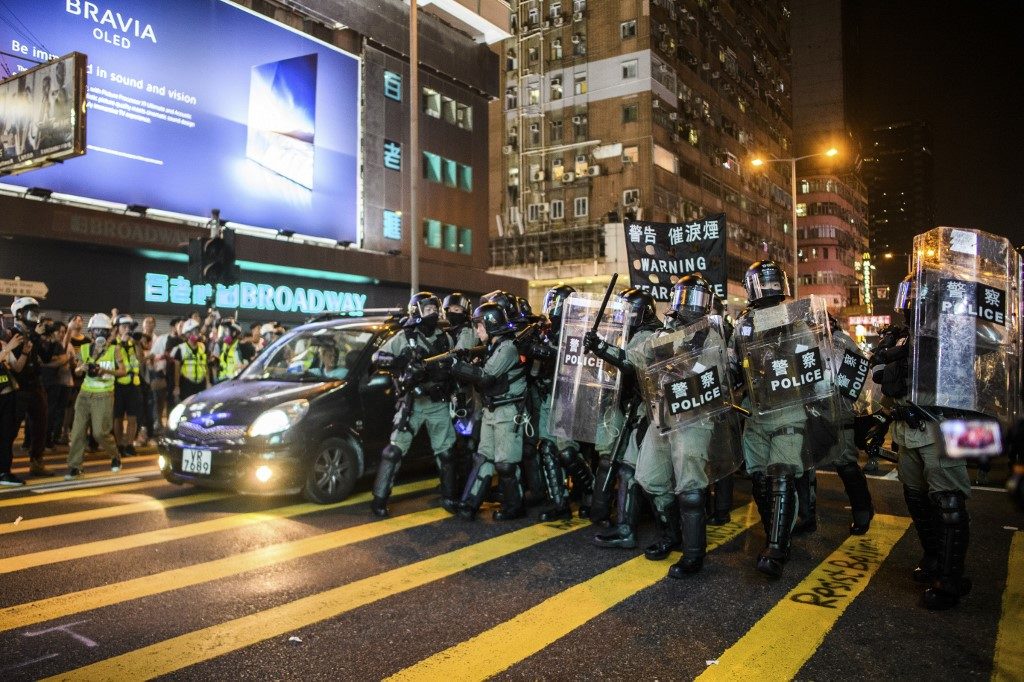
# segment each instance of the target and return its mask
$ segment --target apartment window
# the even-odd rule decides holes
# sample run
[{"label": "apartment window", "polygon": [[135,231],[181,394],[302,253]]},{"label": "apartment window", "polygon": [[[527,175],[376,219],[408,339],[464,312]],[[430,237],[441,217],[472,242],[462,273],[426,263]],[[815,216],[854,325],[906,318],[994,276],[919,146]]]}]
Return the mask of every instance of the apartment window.
[{"label": "apartment window", "polygon": [[442,158],[442,176],[444,184],[449,187],[457,187],[457,165],[455,161],[450,159]]},{"label": "apartment window", "polygon": [[586,8],[586,0],[574,0],[573,5],[573,12],[575,13],[580,12],[584,12]]},{"label": "apartment window", "polygon": [[527,21],[529,25],[536,25],[539,20],[539,9],[535,7],[528,9]]},{"label": "apartment window", "polygon": [[468,228],[459,228],[459,235],[458,252],[467,255],[472,255],[472,230]]},{"label": "apartment window", "polygon": [[540,88],[539,84],[532,84],[528,86],[528,105],[536,105],[540,103]]},{"label": "apartment window", "polygon": [[532,64],[537,62],[539,58],[539,49],[536,47],[528,47],[528,62]]},{"label": "apartment window", "polygon": [[552,20],[561,15],[561,3],[552,3],[549,8],[549,16]]},{"label": "apartment window", "polygon": [[589,210],[589,198],[584,196],[585,197],[578,197],[574,199],[574,217],[587,217]]},{"label": "apartment window", "polygon": [[383,238],[393,240],[402,240],[402,221],[401,212],[388,210],[384,210],[382,216]]},{"label": "apartment window", "polygon": [[425,245],[431,248],[441,248],[442,240],[442,223],[438,220],[428,218],[423,220],[424,241]]},{"label": "apartment window", "polygon": [[551,142],[561,142],[563,138],[563,120],[553,120],[550,122],[551,128]]},{"label": "apartment window", "polygon": [[456,124],[459,128],[470,131],[473,129],[472,116],[472,106],[461,104],[457,104],[456,111]]},{"label": "apartment window", "polygon": [[634,103],[623,107],[622,112],[622,123],[628,123],[638,121],[638,104]]},{"label": "apartment window", "polygon": [[441,97],[442,117],[448,123],[454,125],[456,124],[456,103],[453,99],[446,97]]},{"label": "apartment window", "polygon": [[564,217],[564,200],[556,200],[551,202],[550,207],[550,215],[553,220],[562,220]]},{"label": "apartment window", "polygon": [[551,81],[551,91],[550,100],[557,100],[561,99],[563,94],[561,78],[553,78]]},{"label": "apartment window", "polygon": [[557,38],[552,41],[551,46],[551,51],[552,59],[560,60],[563,56],[561,38]]},{"label": "apartment window", "polygon": [[822,250],[822,258],[826,260],[830,259],[829,258],[829,248],[825,246]]},{"label": "apartment window", "polygon": [[575,74],[574,81],[574,94],[578,95],[587,94],[587,76],[584,72],[580,74]]},{"label": "apartment window", "polygon": [[441,166],[442,158],[438,155],[428,152],[423,152],[423,174],[424,178],[432,182],[441,182],[442,175]]},{"label": "apartment window", "polygon": [[458,164],[458,188],[464,191],[471,192],[473,183],[472,176],[472,167],[464,164]]},{"label": "apartment window", "polygon": [[456,225],[450,224],[443,224],[443,248],[448,251],[453,252],[457,252],[458,248],[458,229]]},{"label": "apartment window", "polygon": [[637,33],[637,24],[635,19],[620,23],[620,35],[622,39],[626,39],[635,37]]},{"label": "apartment window", "polygon": [[573,48],[573,54],[576,56],[584,56],[586,53],[586,38],[581,34],[575,34],[572,36]]},{"label": "apartment window", "polygon": [[539,221],[541,212],[541,204],[530,204],[527,208],[527,220],[530,222],[535,222]]},{"label": "apartment window", "polygon": [[514,86],[506,90],[505,100],[506,104],[506,109],[511,110],[517,108],[517,90]]},{"label": "apartment window", "polygon": [[541,123],[530,123],[530,141],[531,145],[535,146],[541,144]]},{"label": "apartment window", "polygon": [[384,71],[384,95],[388,98],[400,102],[402,101],[402,75],[391,71]]},{"label": "apartment window", "polygon": [[429,116],[436,118],[441,118],[441,95],[436,91],[429,88],[422,88],[423,108],[423,112]]},{"label": "apartment window", "polygon": [[636,206],[639,202],[640,189],[636,188],[626,189],[622,195],[622,202],[624,206]]},{"label": "apartment window", "polygon": [[627,79],[636,78],[637,76],[638,60],[633,59],[622,63],[622,78]]}]

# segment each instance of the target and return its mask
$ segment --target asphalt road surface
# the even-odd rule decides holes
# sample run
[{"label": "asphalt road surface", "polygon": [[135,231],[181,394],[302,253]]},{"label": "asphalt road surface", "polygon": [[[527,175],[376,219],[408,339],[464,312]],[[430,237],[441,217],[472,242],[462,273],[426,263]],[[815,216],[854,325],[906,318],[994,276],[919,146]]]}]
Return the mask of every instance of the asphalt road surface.
[{"label": "asphalt road surface", "polygon": [[[1024,518],[997,489],[976,489],[970,507],[973,520],[968,570],[975,588],[956,611],[931,613],[917,606],[920,589],[908,577],[920,554],[897,481],[886,472],[870,481],[878,514],[868,535],[850,539],[845,498],[836,475],[819,474],[819,530],[796,539],[783,579],[770,582],[752,567],[764,537],[749,497],[749,481],[738,480],[731,524],[709,530],[709,554],[703,572],[682,582],[664,577],[670,562],[648,562],[638,550],[600,550],[589,544],[595,528],[585,521],[543,525],[532,519],[496,524],[487,513],[471,524],[451,517],[439,508],[434,480],[407,478],[397,485],[390,520],[370,520],[365,484],[345,503],[318,507],[294,498],[254,498],[168,485],[158,475],[151,450],[112,475],[107,460],[89,462],[84,481],[32,480],[32,487],[0,491],[0,680],[57,678],[92,680],[180,679],[425,680],[526,679],[589,680],[594,678],[679,680],[1024,679]],[[642,546],[654,537],[648,520],[641,525]]]}]

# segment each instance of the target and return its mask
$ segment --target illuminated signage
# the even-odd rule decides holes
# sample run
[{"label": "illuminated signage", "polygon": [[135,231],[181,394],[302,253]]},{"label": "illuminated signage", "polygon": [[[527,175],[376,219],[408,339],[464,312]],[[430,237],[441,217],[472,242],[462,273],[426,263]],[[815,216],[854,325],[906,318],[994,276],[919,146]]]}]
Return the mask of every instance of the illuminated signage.
[{"label": "illuminated signage", "polygon": [[243,282],[230,286],[217,285],[215,290],[210,284],[195,284],[184,277],[149,272],[145,274],[144,291],[144,300],[148,303],[207,306],[211,296],[217,308],[311,314],[326,313],[362,313],[367,299],[366,294],[334,290],[284,286],[275,286],[263,283]]},{"label": "illuminated signage", "polygon": [[397,171],[401,171],[401,144],[390,140],[385,140],[383,147],[383,164],[386,168]]},{"label": "illuminated signage", "polygon": [[383,210],[383,234],[384,238],[394,240],[402,240],[402,217],[400,212],[388,210]]},{"label": "illuminated signage", "polygon": [[384,71],[384,95],[388,98],[400,102],[402,101],[402,76],[397,73],[389,71]]},{"label": "illuminated signage", "polygon": [[887,315],[876,315],[874,316],[853,316],[849,318],[848,322],[850,326],[860,325],[878,327],[883,327],[891,323],[891,316]]}]

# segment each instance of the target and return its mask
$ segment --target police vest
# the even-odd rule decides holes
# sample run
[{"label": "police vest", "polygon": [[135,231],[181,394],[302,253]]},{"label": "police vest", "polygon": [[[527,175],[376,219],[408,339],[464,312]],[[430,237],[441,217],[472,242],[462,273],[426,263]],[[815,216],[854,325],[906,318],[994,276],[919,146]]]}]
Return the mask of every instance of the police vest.
[{"label": "police vest", "polygon": [[182,358],[181,376],[186,379],[194,383],[203,383],[206,377],[207,367],[207,361],[204,347],[200,343],[194,350],[186,344],[181,344],[176,348],[179,348]]},{"label": "police vest", "polygon": [[128,371],[125,376],[116,378],[116,383],[122,385],[131,385],[138,386],[141,384],[140,377],[140,365],[134,342],[130,341],[117,344],[116,345],[120,350],[126,367]]},{"label": "police vest", "polygon": [[231,345],[224,348],[221,352],[219,357],[220,363],[220,378],[223,380],[234,378],[240,370],[241,366],[241,362],[239,354],[237,350],[238,342],[234,340]]},{"label": "police vest", "polygon": [[[87,343],[81,346],[80,351],[83,364],[95,364],[102,368],[112,372],[116,370],[116,359],[118,348],[113,345],[107,345],[100,356],[96,359],[91,358],[91,344]],[[90,377],[86,373],[80,391],[88,393],[109,393],[114,391],[115,378],[112,374]]]}]

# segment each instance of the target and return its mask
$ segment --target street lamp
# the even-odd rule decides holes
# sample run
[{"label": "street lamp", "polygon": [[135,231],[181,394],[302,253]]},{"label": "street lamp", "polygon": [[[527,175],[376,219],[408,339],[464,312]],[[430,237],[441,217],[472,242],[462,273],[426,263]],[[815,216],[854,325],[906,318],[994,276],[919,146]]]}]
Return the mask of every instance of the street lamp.
[{"label": "street lamp", "polygon": [[793,252],[793,274],[792,293],[793,299],[797,298],[799,276],[798,271],[799,258],[798,253],[797,216],[796,165],[798,161],[821,156],[834,157],[840,152],[835,148],[831,148],[826,151],[792,158],[781,158],[773,157],[769,159],[754,158],[751,163],[754,167],[759,167],[767,163],[774,163],[778,162],[790,164],[791,194],[791,221]]}]

